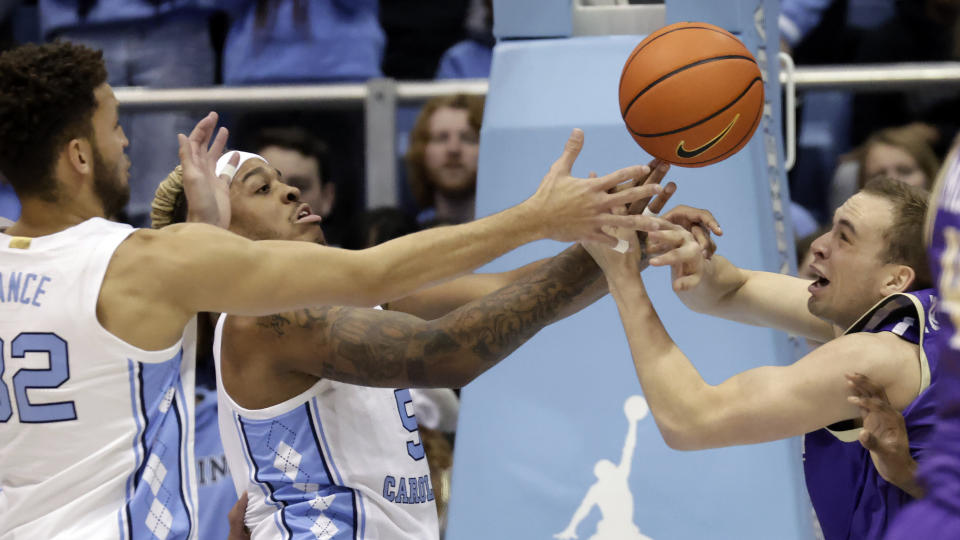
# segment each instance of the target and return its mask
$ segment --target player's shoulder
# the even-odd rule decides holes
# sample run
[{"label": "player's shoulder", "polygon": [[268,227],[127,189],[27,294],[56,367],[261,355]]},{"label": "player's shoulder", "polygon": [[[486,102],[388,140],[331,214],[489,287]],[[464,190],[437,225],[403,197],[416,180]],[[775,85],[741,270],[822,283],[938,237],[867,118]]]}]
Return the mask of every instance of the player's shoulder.
[{"label": "player's shoulder", "polygon": [[906,339],[889,330],[878,332],[861,332],[842,335],[822,346],[822,352],[830,353],[831,360],[842,363],[845,371],[851,373],[862,373],[886,387],[910,381],[918,375],[917,370],[922,352],[918,343]]},{"label": "player's shoulder", "polygon": [[129,237],[135,242],[148,243],[181,242],[187,237],[230,234],[223,229],[212,225],[201,223],[179,223],[166,226],[160,229],[136,229]]}]

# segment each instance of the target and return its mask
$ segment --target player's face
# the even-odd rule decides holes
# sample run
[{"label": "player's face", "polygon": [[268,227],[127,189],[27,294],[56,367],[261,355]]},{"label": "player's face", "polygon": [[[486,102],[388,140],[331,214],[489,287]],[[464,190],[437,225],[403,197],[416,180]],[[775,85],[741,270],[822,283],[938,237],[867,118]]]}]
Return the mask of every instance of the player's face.
[{"label": "player's face", "polygon": [[479,143],[479,134],[469,125],[468,110],[448,107],[440,107],[432,114],[429,124],[429,138],[425,150],[425,168],[435,189],[448,197],[456,198],[471,196],[475,191]]},{"label": "player's face", "polygon": [[243,163],[235,175],[230,188],[231,220],[229,229],[233,232],[254,240],[297,240],[324,243],[325,241],[320,225],[321,217],[312,213],[310,206],[300,201],[300,193],[298,189],[284,183],[278,170],[257,159],[249,159]]},{"label": "player's face", "polygon": [[325,189],[321,181],[320,168],[317,158],[305,155],[296,150],[277,146],[268,146],[257,151],[259,155],[263,156],[269,163],[281,172],[285,183],[300,190],[300,200],[310,205],[311,209],[320,216],[326,217],[331,213],[333,202],[333,194],[330,189]]},{"label": "player's face", "polygon": [[811,295],[807,305],[812,314],[845,328],[857,320],[863,313],[884,296],[883,287],[888,268],[882,257],[886,249],[886,242],[883,237],[893,220],[894,204],[883,198],[872,194],[858,193],[846,201],[835,213],[832,229],[814,241],[811,247],[813,261],[808,270],[817,279],[808,287]]},{"label": "player's face", "polygon": [[929,180],[915,159],[906,151],[899,147],[881,143],[876,143],[870,147],[864,160],[865,176],[867,180],[883,176],[898,180],[913,186],[927,188]]},{"label": "player's face", "polygon": [[129,173],[130,161],[124,152],[129,143],[119,123],[118,103],[110,86],[104,83],[96,89],[94,94],[98,104],[92,118],[94,138],[92,142],[93,160],[94,189],[102,204],[106,216],[111,217],[116,216],[129,200]]}]

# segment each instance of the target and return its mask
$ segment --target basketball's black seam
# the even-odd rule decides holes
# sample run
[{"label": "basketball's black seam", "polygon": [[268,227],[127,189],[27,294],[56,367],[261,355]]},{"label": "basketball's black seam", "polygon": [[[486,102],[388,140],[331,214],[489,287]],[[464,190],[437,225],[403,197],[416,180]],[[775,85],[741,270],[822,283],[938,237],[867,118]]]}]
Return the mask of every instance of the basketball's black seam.
[{"label": "basketball's black seam", "polygon": [[703,64],[724,60],[747,60],[754,63],[756,62],[751,57],[740,55],[726,55],[702,59],[680,67],[664,75],[652,82],[634,96],[622,113],[622,117],[625,119],[630,109],[636,100],[656,85],[673,76],[681,72]]},{"label": "basketball's black seam", "polygon": [[628,129],[634,136],[647,138],[658,137],[678,133],[696,126],[708,121],[717,116],[728,109],[740,99],[759,81],[762,83],[761,77],[755,77],[741,93],[725,106],[714,113],[692,124],[673,130],[661,133],[647,134],[636,133],[628,124]]},{"label": "basketball's black seam", "polygon": [[[625,72],[637,54],[658,39],[673,32],[690,29],[701,29],[711,31],[732,39],[745,48],[744,44],[738,39],[724,31],[717,30],[716,28],[712,28],[701,26],[689,26],[687,27],[677,28],[659,35],[638,49],[634,50],[624,65],[623,72]],[[618,91],[622,91],[622,76],[618,90]]]},{"label": "basketball's black seam", "polygon": [[706,164],[722,160],[727,154],[729,154],[743,142],[746,137],[752,136],[763,114],[763,106],[761,106],[750,128],[740,140],[726,151],[710,159],[698,162],[685,163],[681,165],[691,165]]}]

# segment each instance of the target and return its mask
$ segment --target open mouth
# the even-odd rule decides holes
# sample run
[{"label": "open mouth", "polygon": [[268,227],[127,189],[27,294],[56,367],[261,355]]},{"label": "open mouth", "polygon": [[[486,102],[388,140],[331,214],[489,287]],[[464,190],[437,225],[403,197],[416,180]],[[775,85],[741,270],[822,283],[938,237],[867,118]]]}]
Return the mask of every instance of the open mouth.
[{"label": "open mouth", "polygon": [[298,209],[295,218],[295,223],[316,223],[321,221],[321,216],[312,213],[310,206],[306,204],[302,204]]},{"label": "open mouth", "polygon": [[811,293],[819,291],[829,285],[830,280],[823,275],[819,270],[812,266],[808,267],[816,277],[815,281],[807,288]]}]

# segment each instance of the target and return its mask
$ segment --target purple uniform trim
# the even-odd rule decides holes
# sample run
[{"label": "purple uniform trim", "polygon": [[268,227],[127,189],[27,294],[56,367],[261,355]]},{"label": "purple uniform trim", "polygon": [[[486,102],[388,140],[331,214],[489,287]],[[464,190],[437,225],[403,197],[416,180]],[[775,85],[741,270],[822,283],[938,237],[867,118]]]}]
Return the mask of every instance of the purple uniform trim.
[{"label": "purple uniform trim", "polygon": [[[805,435],[804,469],[808,491],[826,540],[857,538],[881,538],[897,514],[914,499],[882,478],[874,467],[869,454],[858,441],[843,442],[824,428]],[[932,288],[907,294],[889,296],[849,332],[892,332],[913,343],[921,342],[920,332],[924,332],[923,347],[930,369],[930,384],[903,412],[907,428],[911,453],[918,462],[923,463],[928,452],[935,418],[935,400],[933,391],[939,382],[937,358],[930,337],[936,334],[937,321],[927,318],[937,301]],[[923,311],[918,310],[911,297],[919,301]],[[830,428],[839,431],[843,426],[834,425]],[[919,322],[925,322],[922,331]]]}]

